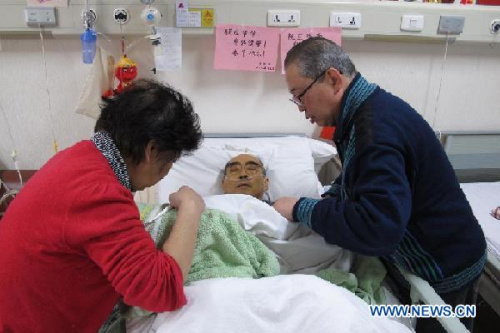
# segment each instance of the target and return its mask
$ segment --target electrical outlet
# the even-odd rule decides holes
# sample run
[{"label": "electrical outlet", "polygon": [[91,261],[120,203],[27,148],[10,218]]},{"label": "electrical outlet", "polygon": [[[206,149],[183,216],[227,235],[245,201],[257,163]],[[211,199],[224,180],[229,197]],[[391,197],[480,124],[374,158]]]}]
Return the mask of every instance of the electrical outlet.
[{"label": "electrical outlet", "polygon": [[300,26],[300,10],[268,10],[267,23],[268,26],[282,26],[280,27]]},{"label": "electrical outlet", "polygon": [[361,14],[354,12],[330,12],[330,27],[341,27],[347,29],[359,29],[361,26]]},{"label": "electrical outlet", "polygon": [[25,16],[25,21],[28,26],[41,27],[52,27],[56,25],[56,21],[55,8],[53,7],[45,7],[41,8],[27,8],[24,10]]},{"label": "electrical outlet", "polygon": [[438,29],[438,34],[447,34],[458,35],[462,33],[464,26],[465,21],[465,17],[464,16],[452,15],[441,15],[440,18]]},{"label": "electrical outlet", "polygon": [[490,32],[495,35],[498,35],[500,32],[500,19],[495,19],[491,21]]}]

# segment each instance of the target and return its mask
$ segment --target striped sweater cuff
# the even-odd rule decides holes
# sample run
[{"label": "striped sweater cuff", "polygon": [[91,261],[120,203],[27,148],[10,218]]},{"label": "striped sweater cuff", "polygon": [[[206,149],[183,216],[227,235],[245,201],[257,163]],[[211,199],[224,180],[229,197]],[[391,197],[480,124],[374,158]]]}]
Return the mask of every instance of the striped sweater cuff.
[{"label": "striped sweater cuff", "polygon": [[311,219],[313,210],[315,205],[322,200],[303,197],[301,197],[294,206],[293,211],[293,219],[295,222],[299,222],[305,225],[310,228],[312,228]]}]

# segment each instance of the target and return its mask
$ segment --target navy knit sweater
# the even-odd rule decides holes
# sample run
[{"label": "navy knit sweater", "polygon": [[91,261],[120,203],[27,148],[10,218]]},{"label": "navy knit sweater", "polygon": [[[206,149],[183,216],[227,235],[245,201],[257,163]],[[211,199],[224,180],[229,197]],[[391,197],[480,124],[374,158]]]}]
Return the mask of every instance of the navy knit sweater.
[{"label": "navy knit sweater", "polygon": [[428,281],[438,293],[445,293],[462,288],[480,276],[486,260],[486,244],[484,235],[459,184],[452,167],[438,139],[426,121],[404,101],[369,83],[358,73],[344,95],[341,112],[334,137],[343,165],[343,171],[334,183],[330,192],[331,197],[320,200],[301,198],[294,207],[294,220],[304,223],[323,236],[327,242],[365,255],[380,256],[391,266],[400,266]]}]

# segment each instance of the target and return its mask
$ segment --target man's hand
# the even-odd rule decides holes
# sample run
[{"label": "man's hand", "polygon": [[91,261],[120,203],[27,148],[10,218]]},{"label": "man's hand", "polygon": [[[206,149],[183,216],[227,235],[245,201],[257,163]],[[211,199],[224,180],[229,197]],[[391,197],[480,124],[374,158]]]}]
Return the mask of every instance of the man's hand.
[{"label": "man's hand", "polygon": [[495,218],[499,220],[500,220],[500,206],[496,208],[491,211],[491,215]]},{"label": "man's hand", "polygon": [[281,197],[274,202],[273,207],[284,217],[289,221],[293,221],[293,209],[295,204],[298,200],[297,198],[289,197]]}]

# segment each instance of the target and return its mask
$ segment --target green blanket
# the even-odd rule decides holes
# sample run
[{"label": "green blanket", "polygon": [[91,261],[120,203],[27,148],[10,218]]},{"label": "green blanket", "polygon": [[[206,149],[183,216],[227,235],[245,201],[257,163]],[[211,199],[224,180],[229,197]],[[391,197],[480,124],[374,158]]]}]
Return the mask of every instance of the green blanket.
[{"label": "green blanket", "polygon": [[[208,209],[202,213],[193,261],[186,283],[204,279],[223,277],[244,277],[255,278],[278,275],[280,270],[279,264],[274,253],[270,250],[254,235],[246,231],[235,221],[220,211]],[[360,257],[357,261],[352,273],[331,269],[322,270],[316,274],[320,278],[350,290],[370,304],[383,304],[386,300],[380,287],[386,272],[381,262],[376,258]],[[140,212],[140,218],[159,249],[168,236],[177,216],[175,209],[166,211],[167,205],[137,204]],[[122,305],[116,307],[107,322],[99,332],[104,333],[123,332],[124,318],[144,317],[152,313],[136,307],[130,308]]]},{"label": "green blanket", "polygon": [[385,304],[386,301],[385,294],[382,288],[382,282],[386,275],[386,269],[378,257],[368,257],[360,255],[357,255],[356,260],[351,272],[347,272],[334,269],[325,269],[320,271],[315,275],[331,283],[345,288],[352,292],[369,304]]},{"label": "green blanket", "polygon": [[[212,278],[239,277],[257,278],[267,276],[273,276],[279,274],[279,264],[275,256],[257,237],[243,229],[240,224],[222,212],[217,210],[207,209],[202,213],[199,227],[192,265],[188,274],[185,284],[195,281]],[[167,211],[167,205],[137,204],[140,212],[140,217],[159,250],[167,238],[175,222],[177,212],[172,209]],[[138,307],[133,307],[126,310],[125,318],[145,317],[152,313]],[[113,323],[113,328],[102,332],[115,332],[117,324]]]},{"label": "green blanket", "polygon": [[[279,274],[279,264],[273,252],[266,247],[257,237],[243,229],[238,222],[218,210],[207,209],[202,213],[193,261],[186,283],[211,278],[234,277],[242,277],[257,278],[267,276],[273,276]],[[168,236],[178,213],[172,209],[162,213],[166,205],[152,205],[138,204],[141,218],[159,249]]]},{"label": "green blanket", "polygon": [[[256,237],[242,228],[239,224],[220,211],[208,209],[202,214],[193,262],[186,283],[199,280],[218,277],[249,277],[254,278],[277,275],[279,271],[279,265],[275,255]],[[378,258],[358,255],[351,272],[347,272],[334,269],[325,269],[318,272],[317,276],[331,283],[345,288],[352,292],[369,304],[385,304],[385,295],[381,287],[386,274],[386,269]],[[167,205],[154,205],[138,204],[141,215],[141,219],[157,245],[160,249],[176,219],[176,211],[161,212]]]}]

